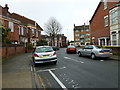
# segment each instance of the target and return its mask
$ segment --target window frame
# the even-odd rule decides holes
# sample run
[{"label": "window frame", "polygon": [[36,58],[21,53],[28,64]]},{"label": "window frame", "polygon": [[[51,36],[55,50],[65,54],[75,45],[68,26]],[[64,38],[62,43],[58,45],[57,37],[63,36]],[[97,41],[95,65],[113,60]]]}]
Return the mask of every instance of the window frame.
[{"label": "window frame", "polygon": [[10,32],[14,32],[14,23],[10,21],[8,23],[8,27],[11,29]]},{"label": "window frame", "polygon": [[[105,27],[109,26],[108,17],[108,15],[107,15],[105,16],[104,17],[104,27]],[[106,20],[107,20],[107,21],[106,22]]]}]

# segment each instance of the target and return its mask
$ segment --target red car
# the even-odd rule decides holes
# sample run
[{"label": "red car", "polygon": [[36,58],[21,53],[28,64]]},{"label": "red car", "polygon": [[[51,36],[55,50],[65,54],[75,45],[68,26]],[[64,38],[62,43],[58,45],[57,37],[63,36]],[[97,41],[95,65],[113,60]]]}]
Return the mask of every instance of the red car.
[{"label": "red car", "polygon": [[76,53],[76,47],[72,45],[71,45],[67,47],[66,52],[69,53]]}]

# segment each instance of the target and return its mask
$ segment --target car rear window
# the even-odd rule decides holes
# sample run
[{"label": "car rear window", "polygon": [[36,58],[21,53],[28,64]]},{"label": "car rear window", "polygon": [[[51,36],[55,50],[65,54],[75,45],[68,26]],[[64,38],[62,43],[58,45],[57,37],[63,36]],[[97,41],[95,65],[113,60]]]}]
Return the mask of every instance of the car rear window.
[{"label": "car rear window", "polygon": [[68,48],[75,48],[75,46],[68,46]]},{"label": "car rear window", "polygon": [[52,52],[53,50],[53,48],[51,47],[39,47],[41,48],[36,48],[35,52],[39,53],[46,52]]}]

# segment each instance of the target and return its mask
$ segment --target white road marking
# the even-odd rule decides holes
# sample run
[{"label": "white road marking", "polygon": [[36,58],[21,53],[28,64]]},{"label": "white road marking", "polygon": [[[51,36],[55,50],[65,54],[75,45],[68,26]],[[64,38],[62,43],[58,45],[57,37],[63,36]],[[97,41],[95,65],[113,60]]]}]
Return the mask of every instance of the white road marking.
[{"label": "white road marking", "polygon": [[33,71],[32,65],[31,67],[31,71]]},{"label": "white road marking", "polygon": [[42,70],[36,71],[39,72],[43,72],[51,70],[61,69],[65,69],[67,67],[63,66],[65,67],[58,68],[54,68]]},{"label": "white road marking", "polygon": [[67,59],[77,62],[84,63],[84,62],[73,59],[68,57],[63,57],[66,59]]},{"label": "white road marking", "polygon": [[101,60],[99,61],[103,61],[105,60]]},{"label": "white road marking", "polygon": [[71,59],[72,58],[66,57],[63,58],[67,59]]},{"label": "white road marking", "polygon": [[49,72],[54,78],[58,83],[64,90],[68,90],[65,86],[57,77],[50,69]]}]

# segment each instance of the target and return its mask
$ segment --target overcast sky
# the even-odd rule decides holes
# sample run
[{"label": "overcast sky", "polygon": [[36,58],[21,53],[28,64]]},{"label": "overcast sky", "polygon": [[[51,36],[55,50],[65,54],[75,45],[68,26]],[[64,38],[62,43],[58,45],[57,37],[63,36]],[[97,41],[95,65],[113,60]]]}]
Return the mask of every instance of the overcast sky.
[{"label": "overcast sky", "polygon": [[83,25],[84,23],[89,24],[89,20],[90,20],[97,7],[100,0],[1,0],[0,3],[4,8],[5,4],[8,4],[9,8],[9,10],[12,14],[14,12],[24,16],[31,19],[35,21],[44,29],[45,23],[51,18],[49,17],[54,17],[59,21],[63,28],[62,31],[63,34],[68,37],[69,40],[74,40],[73,35],[73,30],[74,24],[78,26],[79,25]]}]

